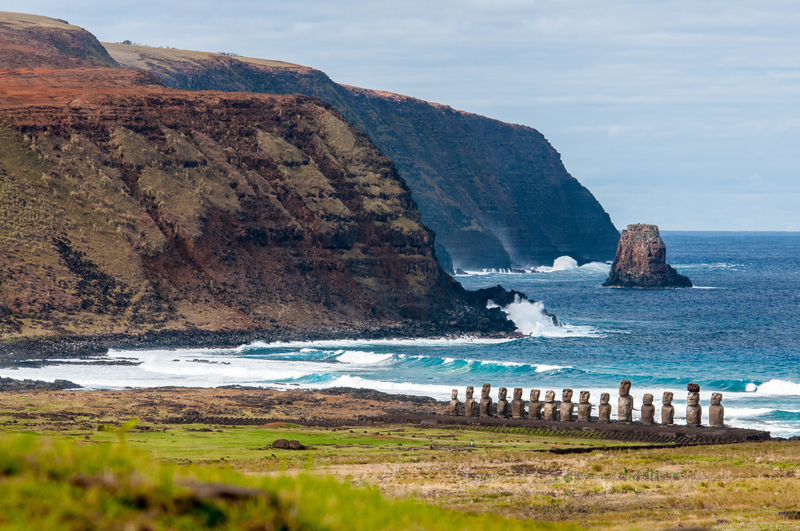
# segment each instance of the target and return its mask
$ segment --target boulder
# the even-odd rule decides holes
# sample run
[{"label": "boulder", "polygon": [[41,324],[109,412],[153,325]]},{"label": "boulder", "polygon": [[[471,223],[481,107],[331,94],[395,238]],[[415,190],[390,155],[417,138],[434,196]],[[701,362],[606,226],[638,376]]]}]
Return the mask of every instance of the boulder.
[{"label": "boulder", "polygon": [[306,447],[296,440],[276,439],[272,444],[273,448],[283,449],[300,450],[305,450]]},{"label": "boulder", "polygon": [[692,282],[688,277],[678,274],[676,270],[666,263],[666,247],[660,236],[657,225],[639,224],[631,224],[622,232],[608,279],[604,282],[603,286],[609,287],[658,289],[692,287]]}]

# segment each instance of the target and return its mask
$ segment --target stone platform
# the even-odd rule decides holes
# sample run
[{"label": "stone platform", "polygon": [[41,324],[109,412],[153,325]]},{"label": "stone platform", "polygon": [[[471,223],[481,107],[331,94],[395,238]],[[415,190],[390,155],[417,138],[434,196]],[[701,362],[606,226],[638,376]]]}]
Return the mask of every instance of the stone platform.
[{"label": "stone platform", "polygon": [[707,444],[724,444],[765,441],[772,439],[769,432],[749,429],[726,427],[718,428],[702,426],[668,425],[615,422],[602,422],[555,421],[490,417],[481,418],[455,417],[432,414],[413,415],[409,414],[387,414],[375,416],[360,416],[350,419],[309,418],[305,419],[201,416],[195,417],[177,417],[166,419],[162,422],[173,424],[194,423],[224,425],[262,425],[274,423],[290,423],[308,426],[331,427],[389,425],[414,425],[436,427],[522,428],[527,430],[551,432],[555,435],[583,436],[599,439],[633,442],[643,442],[681,446]]}]

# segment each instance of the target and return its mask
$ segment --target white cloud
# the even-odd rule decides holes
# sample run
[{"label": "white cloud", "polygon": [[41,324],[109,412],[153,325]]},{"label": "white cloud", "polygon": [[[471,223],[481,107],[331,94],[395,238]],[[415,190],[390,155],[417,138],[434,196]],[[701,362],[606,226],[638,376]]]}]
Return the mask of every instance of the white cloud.
[{"label": "white cloud", "polygon": [[[746,226],[736,206],[744,208],[746,195],[754,192],[750,176],[763,175],[761,213],[749,215],[748,227],[764,229],[800,226],[797,185],[800,163],[796,154],[800,136],[800,3],[787,0],[682,0],[655,2],[575,0],[411,0],[402,2],[234,0],[222,3],[208,0],[145,0],[130,4],[94,1],[26,0],[24,10],[69,20],[112,42],[128,39],[149,44],[232,52],[299,63],[319,68],[340,82],[407,94],[540,129],[561,153],[569,171],[588,185],[616,221],[659,216],[662,225],[702,229],[722,229]],[[20,10],[19,1],[0,0],[0,10]]]}]

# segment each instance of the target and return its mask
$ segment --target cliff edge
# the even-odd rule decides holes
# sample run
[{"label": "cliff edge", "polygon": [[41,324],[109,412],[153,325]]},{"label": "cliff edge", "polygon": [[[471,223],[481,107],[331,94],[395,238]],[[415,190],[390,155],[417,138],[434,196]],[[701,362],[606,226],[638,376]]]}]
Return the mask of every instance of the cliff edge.
[{"label": "cliff edge", "polygon": [[120,44],[104,43],[111,56],[123,65],[147,70],[171,87],[190,90],[245,91],[274,94],[303,94],[317,97],[330,104],[361,131],[393,162],[412,192],[425,224],[436,232],[439,258],[452,257],[452,267],[464,269],[508,268],[515,264],[526,266],[549,265],[560,256],[569,255],[580,263],[612,260],[619,233],[595,197],[566,170],[557,151],[539,131],[529,127],[507,123],[403,95],[337,84],[322,71],[294,64],[218,54]]},{"label": "cliff edge", "polygon": [[[389,159],[330,105],[309,96],[187,91],[166,88],[146,72],[128,68],[87,68],[50,41],[79,35],[84,49],[96,49],[97,39],[59,21],[47,22],[56,34],[25,25],[3,24],[0,18],[0,56],[0,337],[112,337],[174,332],[239,333],[246,331],[273,338],[310,330],[396,330],[403,334],[510,333],[517,327],[498,309],[486,309],[488,293],[468,292],[439,267],[432,232],[422,222],[411,192]],[[22,31],[29,59],[15,52]]]},{"label": "cliff edge", "polygon": [[652,289],[692,287],[692,282],[688,277],[678,274],[676,270],[666,263],[666,246],[660,236],[659,229],[656,225],[642,224],[631,224],[622,232],[608,279],[604,282],[603,287],[639,288]]}]

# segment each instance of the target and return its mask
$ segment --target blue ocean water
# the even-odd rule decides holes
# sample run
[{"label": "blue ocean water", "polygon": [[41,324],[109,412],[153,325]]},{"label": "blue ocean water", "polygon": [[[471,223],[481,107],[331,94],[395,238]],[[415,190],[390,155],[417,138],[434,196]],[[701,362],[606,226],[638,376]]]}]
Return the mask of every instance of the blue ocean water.
[{"label": "blue ocean water", "polygon": [[[769,430],[775,437],[800,434],[800,233],[661,232],[668,249],[668,261],[695,283],[695,289],[667,290],[630,290],[601,288],[610,266],[596,262],[579,267],[568,259],[559,259],[553,267],[529,274],[482,273],[456,277],[468,290],[500,284],[526,293],[539,303],[520,302],[505,309],[523,331],[534,335],[523,339],[499,341],[470,339],[428,340],[342,341],[303,343],[256,343],[235,349],[128,352],[111,352],[112,356],[139,358],[139,366],[62,366],[39,369],[1,370],[0,376],[43,379],[66,378],[88,387],[257,385],[281,388],[351,386],[449,399],[451,389],[458,388],[463,399],[465,386],[490,383],[495,387],[523,387],[526,398],[531,388],[560,390],[566,388],[589,390],[596,405],[602,392],[611,392],[613,405],[621,379],[631,380],[637,410],[644,393],[654,393],[657,408],[664,390],[675,392],[676,418],[685,415],[686,384],[693,381],[701,385],[701,402],[707,415],[711,392],[723,392],[727,424]],[[541,313],[542,307],[556,314],[565,326],[553,327]],[[211,363],[193,363],[198,357]]]}]

